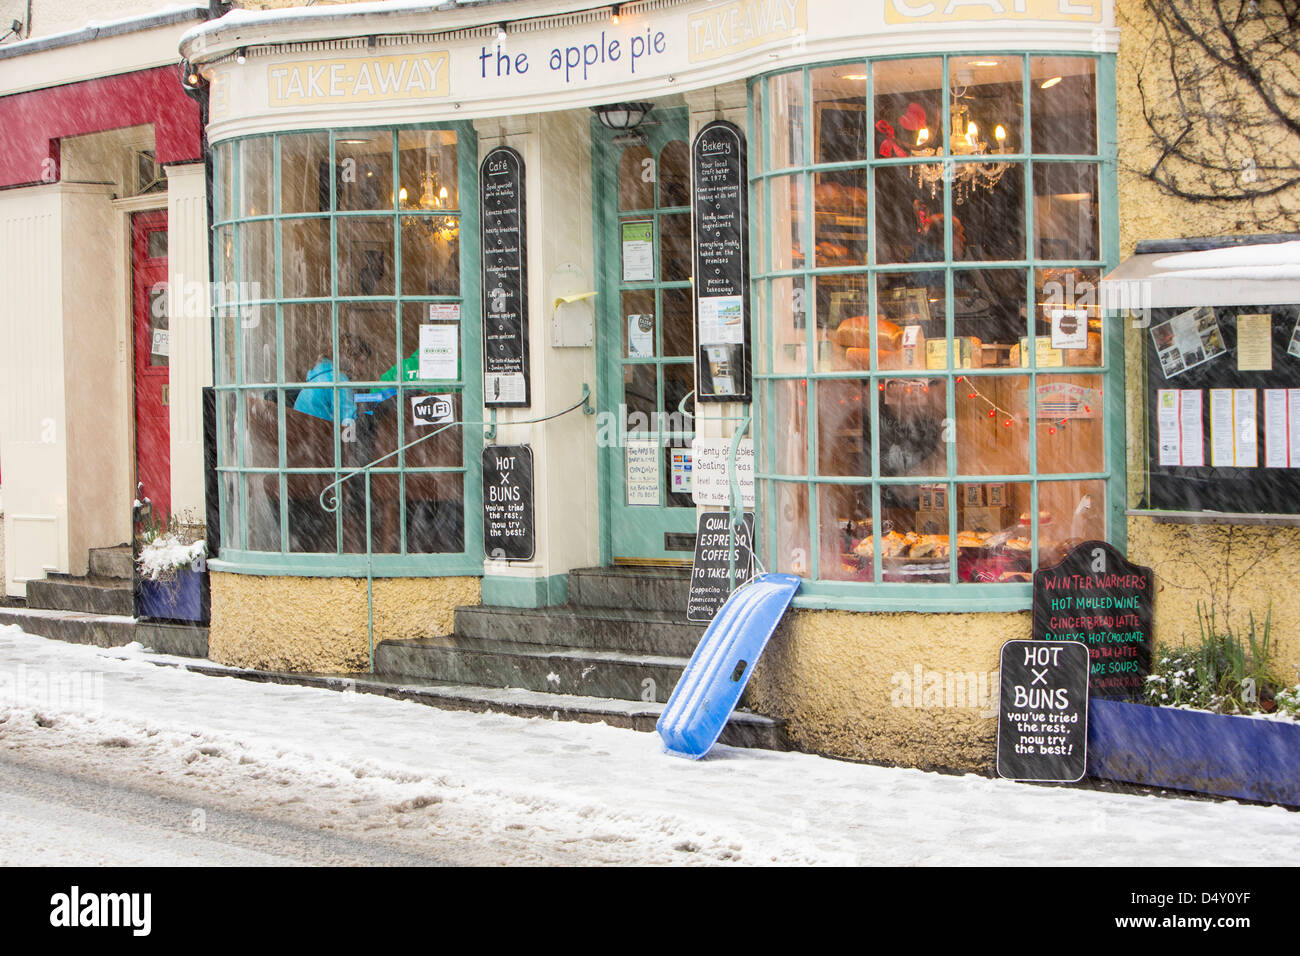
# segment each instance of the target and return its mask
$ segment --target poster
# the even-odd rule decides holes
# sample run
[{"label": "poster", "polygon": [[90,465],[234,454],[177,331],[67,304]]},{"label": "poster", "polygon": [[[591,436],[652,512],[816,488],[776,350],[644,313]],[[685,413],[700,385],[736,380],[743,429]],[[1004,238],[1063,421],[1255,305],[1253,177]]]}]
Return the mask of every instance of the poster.
[{"label": "poster", "polygon": [[654,270],[653,221],[625,221],[621,223],[622,282],[649,281],[654,280]]},{"label": "poster", "polygon": [[1288,389],[1264,389],[1265,464],[1269,468],[1286,468],[1290,466],[1288,442]]},{"label": "poster", "polygon": [[1234,467],[1233,418],[1233,402],[1231,389],[1210,389],[1211,410],[1210,423],[1211,451],[1211,467]]},{"label": "poster", "polygon": [[[1288,436],[1300,436],[1300,389],[1287,389],[1287,404]],[[1300,441],[1291,440],[1289,450],[1290,468],[1300,468]]]},{"label": "poster", "polygon": [[1086,309],[1063,310],[1055,309],[1050,312],[1051,332],[1051,347],[1055,349],[1074,350],[1086,349],[1088,325]]},{"label": "poster", "polygon": [[1152,327],[1151,334],[1164,376],[1171,378],[1195,366],[1202,364],[1223,353],[1225,349],[1220,328],[1213,309],[1207,306],[1199,306],[1174,316],[1170,319]]},{"label": "poster", "polygon": [[528,314],[526,260],[526,215],[524,189],[524,163],[519,153],[509,147],[499,146],[487,153],[480,166],[481,239],[482,271],[484,404],[488,407],[527,407],[530,403],[528,376],[529,372]]},{"label": "poster", "polygon": [[655,354],[654,331],[654,316],[645,314],[635,314],[627,316],[628,331],[627,336],[627,358],[652,358]]},{"label": "poster", "polygon": [[1287,354],[1291,356],[1300,358],[1300,318],[1298,318],[1290,339],[1287,350]]},{"label": "poster", "polygon": [[657,441],[651,440],[627,439],[625,449],[625,482],[626,504],[630,506],[658,506],[660,502],[659,459],[660,446]]},{"label": "poster", "polygon": [[1181,432],[1179,415],[1180,409],[1180,391],[1175,389],[1162,389],[1158,391],[1157,412],[1157,437],[1159,453],[1159,465],[1164,466],[1177,466],[1182,464]]},{"label": "poster", "polygon": [[1257,426],[1256,391],[1252,389],[1233,389],[1234,452],[1235,466],[1239,468],[1253,468],[1258,466],[1257,449]]},{"label": "poster", "polygon": [[1205,464],[1204,451],[1203,391],[1199,389],[1187,389],[1180,392],[1179,412],[1180,426],[1181,464],[1186,467],[1201,467]]},{"label": "poster", "polygon": [[457,380],[459,376],[459,324],[422,324],[419,330],[419,379],[424,380]]},{"label": "poster", "polygon": [[721,296],[707,298],[701,297],[699,301],[699,344],[709,346],[743,344],[743,300],[741,296]]},{"label": "poster", "polygon": [[1239,371],[1268,371],[1272,369],[1272,314],[1237,314],[1237,367]]}]

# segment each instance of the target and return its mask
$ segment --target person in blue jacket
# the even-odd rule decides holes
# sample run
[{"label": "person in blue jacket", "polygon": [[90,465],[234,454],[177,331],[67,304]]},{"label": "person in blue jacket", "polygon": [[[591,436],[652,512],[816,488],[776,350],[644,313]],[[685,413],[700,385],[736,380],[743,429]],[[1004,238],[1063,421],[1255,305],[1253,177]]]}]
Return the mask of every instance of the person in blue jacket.
[{"label": "person in blue jacket", "polygon": [[[351,381],[358,377],[370,355],[369,346],[355,334],[343,333],[339,339],[339,355],[341,371],[336,377],[333,363],[329,357],[322,357],[307,374],[305,382],[309,385]],[[294,410],[326,420],[334,420],[334,405],[332,389],[306,387],[300,391],[293,405]],[[353,389],[340,389],[339,394],[339,422],[355,421],[358,413]]]}]

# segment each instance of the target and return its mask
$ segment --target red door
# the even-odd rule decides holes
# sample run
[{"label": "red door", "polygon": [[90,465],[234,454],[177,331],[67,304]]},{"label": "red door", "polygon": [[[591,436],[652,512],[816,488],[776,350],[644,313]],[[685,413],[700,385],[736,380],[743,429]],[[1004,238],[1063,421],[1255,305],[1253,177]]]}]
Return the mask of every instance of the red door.
[{"label": "red door", "polygon": [[151,500],[158,525],[163,527],[170,511],[169,376],[168,358],[169,354],[167,300],[167,215],[165,211],[136,213],[132,219],[132,250],[136,463],[137,482],[144,487],[137,495]]}]

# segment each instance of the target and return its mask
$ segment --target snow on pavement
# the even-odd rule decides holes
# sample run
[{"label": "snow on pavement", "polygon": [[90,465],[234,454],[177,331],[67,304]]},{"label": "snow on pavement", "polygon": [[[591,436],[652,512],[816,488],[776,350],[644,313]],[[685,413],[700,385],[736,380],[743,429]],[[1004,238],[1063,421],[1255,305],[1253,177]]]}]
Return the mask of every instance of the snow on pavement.
[{"label": "snow on pavement", "polygon": [[48,640],[0,627],[0,745],[13,754],[54,755],[66,765],[150,781],[151,786],[214,796],[310,826],[372,833],[406,848],[456,842],[463,862],[706,864],[1073,864],[1096,865],[1257,864],[1260,859],[1291,858],[1300,846],[1300,815],[1273,807],[1023,785],[971,775],[957,776],[849,763],[807,755],[719,747],[704,761],[691,762],[664,755],[656,735],[590,724],[449,711],[375,696],[206,676],[155,664],[137,647],[108,650]]}]

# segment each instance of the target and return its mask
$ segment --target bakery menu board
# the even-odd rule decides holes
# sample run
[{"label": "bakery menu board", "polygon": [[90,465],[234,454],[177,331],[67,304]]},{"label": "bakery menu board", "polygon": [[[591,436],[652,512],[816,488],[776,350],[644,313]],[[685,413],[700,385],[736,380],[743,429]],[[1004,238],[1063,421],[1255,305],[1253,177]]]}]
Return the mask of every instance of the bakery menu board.
[{"label": "bakery menu board", "polygon": [[701,128],[692,145],[693,294],[696,325],[697,402],[751,401],[751,350],[749,320],[749,288],[746,142],[738,126],[725,121],[714,121]]},{"label": "bakery menu board", "polygon": [[1091,694],[1099,697],[1136,701],[1142,697],[1151,662],[1154,589],[1153,569],[1129,563],[1121,553],[1105,542],[1093,540],[1075,546],[1059,564],[1035,571],[1033,587],[1032,637],[1036,640],[1079,642],[1088,648]]},{"label": "bakery menu board", "polygon": [[480,195],[482,226],[482,279],[484,403],[487,407],[526,407],[530,406],[526,252],[526,225],[523,160],[518,152],[508,146],[498,146],[485,155],[480,167]]},{"label": "bakery menu board", "polygon": [[1300,514],[1300,345],[1300,305],[1262,306],[1256,305],[1153,309],[1146,333],[1146,392],[1148,415],[1148,491],[1141,508],[1166,511],[1285,514]]}]

